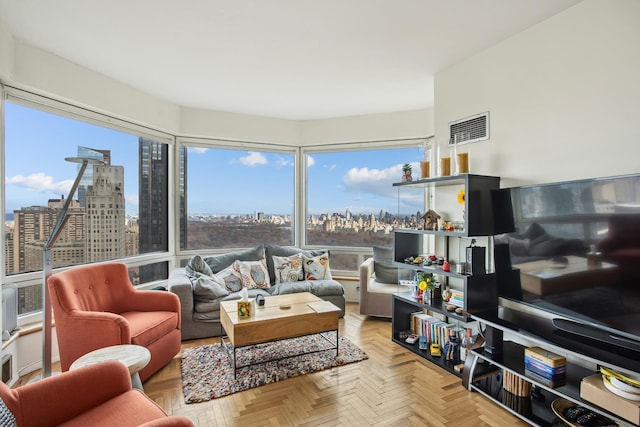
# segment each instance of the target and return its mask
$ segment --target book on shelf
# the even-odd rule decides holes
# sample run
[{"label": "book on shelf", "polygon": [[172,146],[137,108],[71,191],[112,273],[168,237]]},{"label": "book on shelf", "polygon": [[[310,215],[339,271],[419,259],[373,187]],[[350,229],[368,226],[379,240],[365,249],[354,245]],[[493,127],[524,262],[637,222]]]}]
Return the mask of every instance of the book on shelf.
[{"label": "book on shelf", "polygon": [[457,307],[464,307],[464,291],[456,289],[450,289],[450,297],[448,301],[448,303]]}]

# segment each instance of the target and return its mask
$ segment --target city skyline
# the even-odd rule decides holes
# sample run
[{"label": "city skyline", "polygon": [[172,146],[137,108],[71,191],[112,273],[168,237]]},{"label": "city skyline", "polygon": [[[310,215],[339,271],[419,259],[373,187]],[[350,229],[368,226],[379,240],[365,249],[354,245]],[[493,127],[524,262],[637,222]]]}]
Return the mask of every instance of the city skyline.
[{"label": "city skyline", "polygon": [[[125,167],[124,195],[127,215],[138,214],[139,136],[122,132],[6,102],[5,197],[5,215],[28,206],[46,206],[48,200],[66,196],[77,172],[77,165],[63,161],[65,157],[75,157],[79,146],[111,151],[111,164]],[[188,163],[187,214],[242,215],[259,211],[272,215],[293,215],[294,156],[290,153],[193,147],[187,149]],[[312,154],[308,156],[308,215],[349,211],[355,214],[377,213],[381,210],[398,213],[398,190],[391,183],[400,181],[402,164],[411,162],[416,170],[421,154],[417,141],[414,148]],[[422,209],[421,197],[404,197],[404,189],[400,209],[404,215]],[[245,186],[246,197],[239,197],[236,190],[228,191],[234,185]]]}]

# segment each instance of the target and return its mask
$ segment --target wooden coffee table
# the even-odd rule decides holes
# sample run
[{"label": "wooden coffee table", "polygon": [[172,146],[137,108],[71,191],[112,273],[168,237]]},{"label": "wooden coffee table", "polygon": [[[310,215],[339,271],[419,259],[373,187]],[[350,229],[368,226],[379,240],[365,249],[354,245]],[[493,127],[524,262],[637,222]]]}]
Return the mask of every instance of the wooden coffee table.
[{"label": "wooden coffee table", "polygon": [[[310,293],[305,293],[271,296],[265,297],[265,306],[256,306],[254,316],[247,318],[239,318],[237,314],[237,300],[220,302],[221,344],[227,351],[234,368],[234,379],[237,369],[248,365],[237,366],[236,350],[247,346],[327,332],[335,331],[335,350],[338,355],[338,323],[340,310],[337,306]],[[324,348],[316,351],[311,351],[304,354],[328,350]],[[259,362],[264,363],[278,359],[272,359]]]},{"label": "wooden coffee table", "polygon": [[586,258],[574,256],[566,256],[564,262],[558,262],[551,259],[545,259],[514,265],[514,267],[520,269],[522,289],[536,295],[541,296],[578,289],[596,286],[605,286],[613,284],[618,279],[619,267],[613,264],[603,262],[597,265],[589,265]]}]

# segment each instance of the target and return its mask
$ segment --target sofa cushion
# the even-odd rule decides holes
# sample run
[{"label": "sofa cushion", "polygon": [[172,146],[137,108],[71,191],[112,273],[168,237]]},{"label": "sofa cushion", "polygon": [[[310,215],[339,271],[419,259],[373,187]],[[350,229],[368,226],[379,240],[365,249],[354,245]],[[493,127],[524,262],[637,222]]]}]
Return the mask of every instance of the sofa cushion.
[{"label": "sofa cushion", "polygon": [[329,251],[323,250],[302,250],[299,248],[291,246],[287,246],[268,244],[265,247],[265,252],[268,270],[272,285],[274,285],[276,276],[274,267],[273,256],[286,257],[297,254],[303,254],[309,257],[317,256],[325,253],[329,254]]},{"label": "sofa cushion", "polygon": [[229,295],[229,290],[224,286],[224,282],[221,283],[208,276],[201,275],[193,280],[192,278],[194,298],[197,301],[208,301],[215,300],[221,297]]},{"label": "sofa cushion", "polygon": [[242,279],[240,273],[236,271],[233,265],[230,265],[221,271],[214,275],[214,280],[219,283],[224,285],[225,288],[230,292],[235,292],[239,291],[242,287]]},{"label": "sofa cushion", "polygon": [[312,257],[309,257],[303,253],[303,266],[305,279],[310,280],[328,280],[332,279],[329,263],[329,254],[324,254]]},{"label": "sofa cushion", "polygon": [[306,280],[301,281],[291,282],[285,282],[271,288],[271,295],[283,295],[295,293],[306,292],[311,292],[311,282]]},{"label": "sofa cushion", "polygon": [[185,267],[185,271],[188,276],[193,277],[197,276],[198,274],[202,274],[208,276],[213,276],[213,272],[209,266],[200,255],[196,254],[189,261]]},{"label": "sofa cushion", "polygon": [[302,253],[298,253],[293,255],[285,257],[277,256],[272,256],[275,274],[275,285],[285,282],[298,281],[303,280],[304,276],[302,262]]},{"label": "sofa cushion", "polygon": [[257,261],[235,261],[232,265],[235,271],[240,274],[242,282],[242,287],[250,289],[263,288],[267,288],[271,286],[265,258]]},{"label": "sofa cushion", "polygon": [[281,283],[271,288],[271,295],[283,295],[304,292],[309,292],[319,297],[326,296],[344,295],[344,289],[340,283],[334,280],[302,280],[304,281],[287,282]]},{"label": "sofa cushion", "polygon": [[217,273],[232,265],[234,261],[238,260],[241,261],[256,261],[265,258],[265,249],[264,245],[259,245],[253,248],[218,255],[208,256],[203,259],[209,266],[213,273]]}]

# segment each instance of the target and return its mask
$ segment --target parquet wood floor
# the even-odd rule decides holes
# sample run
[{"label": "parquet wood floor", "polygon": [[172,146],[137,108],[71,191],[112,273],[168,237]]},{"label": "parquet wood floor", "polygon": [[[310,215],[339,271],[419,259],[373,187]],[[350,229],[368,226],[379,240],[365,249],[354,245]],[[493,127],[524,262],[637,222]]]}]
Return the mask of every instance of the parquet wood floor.
[{"label": "parquet wood floor", "polygon": [[[180,355],[176,356],[169,364],[144,384],[145,392],[169,413],[187,416],[198,426],[472,426],[520,426],[528,425],[477,393],[471,393],[462,387],[460,379],[397,345],[391,341],[391,322],[360,315],[357,303],[348,303],[345,318],[340,320],[340,333],[348,338],[368,354],[369,360],[281,381],[207,402],[188,405],[184,403],[181,384]],[[183,348],[211,343],[214,338],[183,342]]]}]

